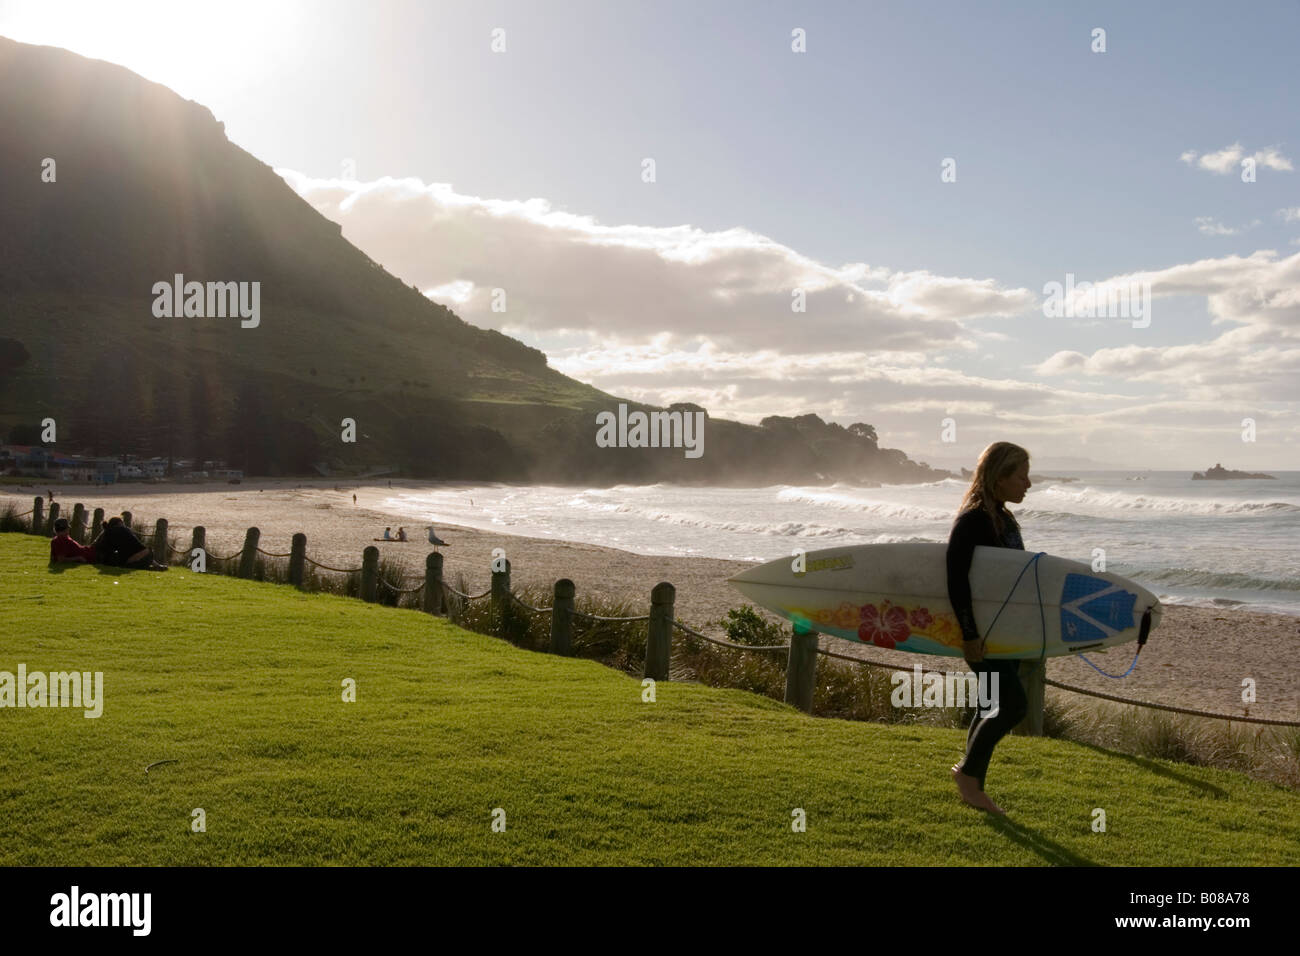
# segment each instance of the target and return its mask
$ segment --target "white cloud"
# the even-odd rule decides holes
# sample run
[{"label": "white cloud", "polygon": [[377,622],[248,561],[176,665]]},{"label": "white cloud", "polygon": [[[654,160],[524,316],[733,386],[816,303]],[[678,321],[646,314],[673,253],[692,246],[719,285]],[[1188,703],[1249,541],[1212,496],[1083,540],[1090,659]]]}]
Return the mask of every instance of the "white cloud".
[{"label": "white cloud", "polygon": [[1226,236],[1237,235],[1260,224],[1260,220],[1256,219],[1249,223],[1241,226],[1230,227],[1211,217],[1197,217],[1195,221],[1199,232],[1206,235],[1219,236]]},{"label": "white cloud", "polygon": [[[723,347],[740,350],[774,346],[790,353],[806,352],[829,340],[846,347],[922,353],[970,346],[963,320],[1014,315],[1036,309],[1038,298],[1027,289],[1003,287],[993,279],[943,276],[924,270],[902,271],[859,263],[832,265],[818,262],[764,236],[740,227],[712,232],[692,226],[601,225],[592,217],[557,211],[545,199],[495,200],[457,194],[449,185],[387,178],[366,183],[333,179],[313,179],[288,169],[277,172],[318,211],[342,225],[344,236],[402,280],[440,293],[466,319],[484,327],[511,327],[533,336],[573,331],[598,332],[605,340],[641,340],[649,327],[677,335],[703,335]],[[491,311],[494,288],[506,290],[508,312]],[[806,312],[792,312],[792,291],[804,290]]]},{"label": "white cloud", "polygon": [[1300,206],[1282,208],[1277,211],[1277,215],[1281,217],[1284,222],[1296,222],[1300,221]]},{"label": "white cloud", "polygon": [[[1180,154],[1180,160],[1189,165],[1217,174],[1226,175],[1240,168],[1240,162],[1248,156],[1240,141],[1215,152],[1199,154],[1194,150],[1188,150]],[[1277,147],[1266,147],[1249,154],[1255,161],[1255,165],[1280,171],[1292,171],[1294,167],[1290,159],[1281,154]]]},{"label": "white cloud", "polygon": [[[1213,323],[1236,326],[1211,340],[1181,345],[1128,345],[1100,349],[1086,356],[1076,351],[1059,351],[1034,367],[1044,377],[1070,373],[1121,378],[1127,382],[1152,382],[1191,394],[1214,395],[1223,400],[1295,402],[1300,369],[1300,252],[1279,260],[1277,252],[1265,249],[1246,257],[1229,256],[1109,279],[1114,283],[1150,281],[1153,298],[1193,295],[1204,296]],[[1161,309],[1152,307],[1152,329],[1161,329]]]}]

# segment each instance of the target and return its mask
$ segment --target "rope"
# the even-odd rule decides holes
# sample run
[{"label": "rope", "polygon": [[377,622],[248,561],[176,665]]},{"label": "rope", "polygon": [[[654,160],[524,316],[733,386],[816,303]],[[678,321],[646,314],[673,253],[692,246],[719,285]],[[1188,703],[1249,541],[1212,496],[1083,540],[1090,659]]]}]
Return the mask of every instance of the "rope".
[{"label": "rope", "polygon": [[1132,700],[1059,683],[1050,679],[1044,678],[1045,684],[1068,691],[1121,703],[1195,716],[1239,722],[1292,727],[1300,727],[1300,722],[1238,716],[1176,707],[1153,703]]},{"label": "rope", "polygon": [[424,581],[423,579],[413,587],[408,589],[402,589],[392,584],[385,579],[379,577],[379,582],[393,592],[400,594],[412,593],[421,589],[424,587]]},{"label": "rope", "polygon": [[491,588],[477,595],[472,595],[466,594],[456,589],[450,585],[444,582],[443,587],[449,592],[467,600],[476,600],[488,596],[491,592]]},{"label": "rope", "polygon": [[257,552],[266,556],[279,558],[284,557],[290,557],[292,552],[280,553],[269,552],[258,547]]},{"label": "rope", "polygon": [[722,646],[745,650],[756,651],[789,650],[790,644],[772,645],[748,645],[736,643],[704,634],[674,619],[673,625],[678,628],[692,635],[709,642]]},{"label": "rope", "polygon": [[537,608],[530,605],[520,599],[511,591],[508,596],[517,604],[531,612],[536,613],[544,613],[553,611],[553,607],[549,607]]},{"label": "rope", "polygon": [[610,617],[587,614],[574,610],[574,616],[596,621],[617,622],[637,622],[650,620],[649,615],[637,617]]},{"label": "rope", "polygon": [[[818,653],[830,657],[858,664],[883,668],[903,672],[913,672],[915,668],[904,667],[838,653],[818,647]],[[945,671],[924,671],[925,674],[937,674],[947,676]]]},{"label": "rope", "polygon": [[356,573],[361,571],[361,568],[347,569],[333,567],[319,563],[304,555],[304,560],[316,567],[327,570],[344,573]]}]

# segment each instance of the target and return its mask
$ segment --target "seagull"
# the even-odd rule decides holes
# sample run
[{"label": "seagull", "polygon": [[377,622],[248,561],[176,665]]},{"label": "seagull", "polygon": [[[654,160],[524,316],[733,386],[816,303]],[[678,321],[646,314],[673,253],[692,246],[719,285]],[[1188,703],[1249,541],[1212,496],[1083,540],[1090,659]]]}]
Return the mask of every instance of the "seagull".
[{"label": "seagull", "polygon": [[447,546],[447,542],[440,539],[432,526],[428,526],[428,539],[429,543],[436,546],[440,545],[443,546]]}]

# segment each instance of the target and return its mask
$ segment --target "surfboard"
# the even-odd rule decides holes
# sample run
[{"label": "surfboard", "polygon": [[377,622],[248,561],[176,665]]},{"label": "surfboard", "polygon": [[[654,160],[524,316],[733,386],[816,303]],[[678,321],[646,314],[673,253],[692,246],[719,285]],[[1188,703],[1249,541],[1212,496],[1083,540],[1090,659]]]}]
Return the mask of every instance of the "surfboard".
[{"label": "surfboard", "polygon": [[[865,545],[812,551],[758,565],[727,580],[749,600],[791,621],[796,627],[890,649],[944,656],[963,656],[961,631],[947,594],[946,543],[905,543]],[[985,659],[1025,659],[1093,651],[1144,638],[1159,623],[1162,607],[1155,594],[1119,575],[1095,571],[1087,564],[1043,553],[976,546],[969,573],[976,626],[985,643]]]}]

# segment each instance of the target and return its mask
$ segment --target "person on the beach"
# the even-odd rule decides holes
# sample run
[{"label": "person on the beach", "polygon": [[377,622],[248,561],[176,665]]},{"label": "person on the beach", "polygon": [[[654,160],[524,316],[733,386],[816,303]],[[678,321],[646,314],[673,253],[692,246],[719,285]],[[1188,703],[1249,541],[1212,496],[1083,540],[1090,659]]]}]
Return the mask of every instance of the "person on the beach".
[{"label": "person on the beach", "polygon": [[69,523],[66,518],[60,517],[54,523],[55,537],[51,538],[50,564],[65,563],[94,563],[96,551],[88,546],[83,546],[69,536]]},{"label": "person on the beach", "polygon": [[973,616],[969,569],[976,545],[1025,550],[1018,525],[1005,503],[1020,503],[1031,486],[1029,478],[1029,454],[1024,448],[1006,441],[989,444],[980,457],[950,534],[947,552],[947,580],[949,597],[962,632],[964,657],[976,674],[996,674],[996,694],[991,711],[977,712],[970,725],[965,758],[950,769],[962,800],[970,805],[996,813],[1006,813],[984,793],[985,778],[994,746],[1027,715],[1028,700],[1018,674],[1019,660],[984,661],[984,646]]},{"label": "person on the beach", "polygon": [[385,527],[383,535],[383,540],[388,541],[392,540],[390,527]]},{"label": "person on the beach", "polygon": [[352,498],[354,506],[356,505],[357,501],[357,497],[355,493],[352,496]]},{"label": "person on the beach", "polygon": [[397,534],[397,540],[401,542],[406,542],[408,539],[404,527],[399,527]]},{"label": "person on the beach", "polygon": [[103,524],[101,533],[92,544],[97,554],[98,563],[132,569],[155,570],[166,570],[167,566],[154,561],[152,553],[126,525],[120,516],[115,516]]}]

